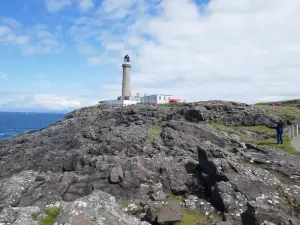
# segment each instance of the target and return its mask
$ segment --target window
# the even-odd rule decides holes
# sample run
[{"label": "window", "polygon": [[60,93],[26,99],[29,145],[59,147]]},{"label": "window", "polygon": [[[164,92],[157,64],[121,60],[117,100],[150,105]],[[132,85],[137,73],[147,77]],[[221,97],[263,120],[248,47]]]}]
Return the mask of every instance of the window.
[{"label": "window", "polygon": [[159,96],[159,100],[161,100],[161,96]]},{"label": "window", "polygon": [[166,97],[164,95],[164,100],[166,100]]}]

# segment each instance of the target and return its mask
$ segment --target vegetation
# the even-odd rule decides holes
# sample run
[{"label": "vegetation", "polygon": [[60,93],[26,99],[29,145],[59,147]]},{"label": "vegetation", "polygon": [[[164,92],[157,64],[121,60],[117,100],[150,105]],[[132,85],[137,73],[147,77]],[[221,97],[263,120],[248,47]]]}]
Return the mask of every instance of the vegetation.
[{"label": "vegetation", "polygon": [[39,213],[38,212],[34,212],[33,215],[34,220],[37,220]]},{"label": "vegetation", "polygon": [[[286,106],[295,107],[299,105],[300,105],[300,100],[298,99],[293,99],[295,100],[290,100],[280,101],[281,106]],[[256,106],[263,105],[268,105],[272,103],[273,102],[267,102],[263,103],[259,103],[255,104]]]},{"label": "vegetation", "polygon": [[256,107],[264,109],[270,114],[272,114],[278,116],[282,119],[284,120],[293,119],[300,119],[300,109],[296,108],[297,107],[287,106],[280,106],[280,107],[265,105],[256,105]]},{"label": "vegetation", "polygon": [[292,145],[290,139],[286,136],[284,136],[284,143],[279,145],[277,144],[277,140],[275,139],[269,139],[257,142],[256,144],[261,146],[268,147],[272,147],[278,149],[282,149],[280,150],[286,151],[291,154],[299,155],[300,153],[296,151],[296,150]]},{"label": "vegetation", "polygon": [[237,133],[237,131],[232,127],[224,125],[210,121],[209,120],[209,124],[214,128],[220,131],[222,131],[230,133]]},{"label": "vegetation", "polygon": [[201,213],[197,213],[189,210],[184,210],[182,213],[182,221],[178,222],[175,222],[174,225],[203,225],[212,224],[213,222],[209,217]]},{"label": "vegetation", "polygon": [[175,195],[171,193],[169,193],[167,197],[168,200],[177,200],[184,201],[185,197],[184,199],[184,196],[180,195]]},{"label": "vegetation", "polygon": [[171,103],[167,104],[164,104],[162,109],[163,109],[164,114],[168,114],[171,110],[172,109],[172,105],[168,105]]},{"label": "vegetation", "polygon": [[265,126],[259,125],[261,126],[246,126],[232,127],[220,124],[213,122],[210,121],[209,124],[216,129],[220,131],[224,131],[230,133],[236,134],[240,136],[242,138],[246,138],[248,137],[240,133],[244,130],[248,131],[255,132],[253,133],[268,135],[270,136],[275,135],[274,130]]},{"label": "vegetation", "polygon": [[99,113],[99,115],[102,111],[101,107],[102,106],[98,105],[94,107],[96,108],[95,109],[96,113]]},{"label": "vegetation", "polygon": [[154,136],[159,136],[161,133],[161,127],[158,125],[153,125],[151,129],[148,133],[147,137],[148,141],[152,141]]},{"label": "vegetation", "polygon": [[258,125],[260,126],[253,126],[241,127],[239,128],[245,130],[260,134],[264,134],[272,136],[273,134],[274,136],[274,131],[275,133],[274,129],[272,129],[262,125]]},{"label": "vegetation", "polygon": [[[291,154],[299,155],[300,153],[296,151],[296,149],[292,146],[291,141],[286,134],[282,137],[284,137],[284,144],[280,145],[277,144],[276,135],[276,131],[273,129],[269,128],[265,126],[247,126],[235,127],[231,127],[216,123],[210,121],[210,125],[216,129],[222,131],[235,134],[239,136],[240,137],[242,141],[270,148],[270,147],[283,150]],[[260,140],[255,140],[248,136],[242,133],[243,130],[245,130],[253,132],[257,134],[261,137],[265,136],[266,137],[268,138]]]},{"label": "vegetation", "polygon": [[51,208],[46,208],[45,213],[46,214],[44,218],[43,217],[39,223],[39,225],[54,225],[55,222],[57,217],[60,213],[61,212],[61,208],[59,207],[55,207]]}]

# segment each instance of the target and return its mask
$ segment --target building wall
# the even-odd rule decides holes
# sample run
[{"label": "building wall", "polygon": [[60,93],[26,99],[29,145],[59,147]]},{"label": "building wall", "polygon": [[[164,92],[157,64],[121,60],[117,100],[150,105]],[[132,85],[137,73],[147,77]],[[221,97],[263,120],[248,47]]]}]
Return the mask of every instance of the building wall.
[{"label": "building wall", "polygon": [[171,95],[167,95],[157,94],[158,95],[153,95],[145,96],[141,97],[141,103],[144,104],[164,104],[169,103],[169,101],[172,97]]},{"label": "building wall", "polygon": [[100,105],[109,106],[122,106],[135,105],[139,102],[138,101],[128,100],[110,100],[106,101],[100,101],[99,103]]}]

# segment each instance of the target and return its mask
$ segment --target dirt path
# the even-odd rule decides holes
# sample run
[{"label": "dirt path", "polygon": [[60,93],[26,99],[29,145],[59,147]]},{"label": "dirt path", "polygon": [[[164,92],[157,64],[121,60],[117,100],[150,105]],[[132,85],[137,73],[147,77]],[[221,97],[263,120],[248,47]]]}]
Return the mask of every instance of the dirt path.
[{"label": "dirt path", "polygon": [[296,136],[292,141],[293,142],[291,142],[295,149],[299,152],[300,152],[300,135]]}]

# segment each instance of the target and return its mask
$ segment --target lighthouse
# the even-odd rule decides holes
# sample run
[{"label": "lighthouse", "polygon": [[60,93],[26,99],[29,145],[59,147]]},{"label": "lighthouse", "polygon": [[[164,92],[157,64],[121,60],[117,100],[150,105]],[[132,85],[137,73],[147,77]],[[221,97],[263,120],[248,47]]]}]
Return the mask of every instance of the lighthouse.
[{"label": "lighthouse", "polygon": [[123,73],[122,88],[122,100],[131,100],[131,95],[130,78],[131,66],[130,59],[130,58],[127,54],[124,58],[124,61],[122,65],[123,69]]}]

